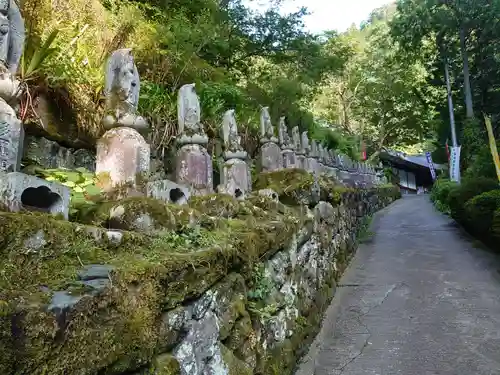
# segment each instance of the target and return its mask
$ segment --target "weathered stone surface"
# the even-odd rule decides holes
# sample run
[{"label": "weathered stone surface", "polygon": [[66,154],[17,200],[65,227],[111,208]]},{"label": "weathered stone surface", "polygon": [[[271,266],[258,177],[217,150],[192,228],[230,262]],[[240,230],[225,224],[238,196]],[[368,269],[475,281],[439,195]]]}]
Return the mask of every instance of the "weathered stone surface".
[{"label": "weathered stone surface", "polygon": [[104,92],[106,97],[106,114],[101,122],[107,130],[122,126],[141,131],[148,128],[148,123],[144,118],[136,114],[139,99],[140,89],[140,80],[137,68],[135,64],[131,49],[120,49],[113,52],[107,62],[106,68]]},{"label": "weathered stone surface", "polygon": [[5,0],[0,4],[1,20],[3,25],[7,26],[8,31],[2,34],[0,41],[0,61],[2,61],[3,68],[8,70],[10,74],[15,75],[17,72],[21,57],[24,49],[25,31],[24,20],[17,4],[14,0]]},{"label": "weathered stone surface", "polygon": [[213,192],[213,170],[211,157],[203,146],[195,144],[188,144],[183,146],[178,150],[176,160],[176,180],[178,184],[184,185],[189,187],[192,195],[205,195]]},{"label": "weathered stone surface", "polygon": [[150,148],[144,139],[136,130],[130,128],[120,127],[107,131],[97,143],[96,172],[101,187],[105,192],[112,191],[121,186],[127,185],[136,188],[140,188],[144,180],[149,175],[150,159]]},{"label": "weathered stone surface", "polygon": [[194,144],[201,145],[206,145],[208,142],[208,138],[205,132],[203,124],[201,122],[201,108],[198,96],[195,89],[195,83],[183,85],[179,90],[177,103],[178,125],[180,135],[177,141],[178,145]]},{"label": "weathered stone surface", "polygon": [[23,159],[28,165],[36,165],[46,169],[59,168],[74,169],[82,167],[92,172],[95,172],[95,152],[87,149],[73,149],[64,147],[55,142],[43,137],[37,137],[29,135],[24,138]]},{"label": "weathered stone surface", "polygon": [[239,159],[229,159],[224,163],[221,178],[221,184],[219,192],[231,195],[239,199],[243,199],[251,190],[251,186],[252,182],[248,165],[246,161]]},{"label": "weathered stone surface", "polygon": [[24,138],[24,130],[23,125],[19,119],[17,119],[15,112],[4,100],[0,98],[0,172],[14,172],[19,171],[22,157]]},{"label": "weathered stone surface", "polygon": [[260,167],[262,172],[270,172],[279,170],[283,169],[283,158],[280,147],[276,143],[272,142],[269,142],[262,145],[260,152]]},{"label": "weathered stone surface", "polygon": [[292,169],[296,168],[300,168],[300,166],[298,163],[297,157],[294,151],[290,150],[284,150],[283,152],[282,150],[283,166],[285,168]]},{"label": "weathered stone surface", "polygon": [[64,215],[62,216],[68,219],[70,199],[70,192],[67,187],[57,183],[48,181],[34,176],[30,176],[19,172],[12,172],[0,176],[0,202],[4,205],[11,211],[15,212],[22,211],[37,211]]},{"label": "weathered stone surface", "polygon": [[149,197],[171,203],[182,205],[187,203],[189,199],[190,195],[190,191],[186,186],[180,185],[172,181],[168,180],[155,180],[147,183],[146,189],[146,193]]},{"label": "weathered stone surface", "polygon": [[[3,284],[11,295],[34,299],[39,289],[48,296],[41,310],[35,299],[32,308],[23,304],[29,324],[20,325],[8,309],[6,319],[0,318],[0,367],[6,375],[15,375],[11,370],[14,359],[22,371],[38,375],[37,369],[46,365],[52,375],[92,375],[98,373],[114,375],[145,374],[194,375],[291,374],[296,361],[315,333],[324,312],[335,291],[335,281],[345,267],[355,245],[356,234],[365,216],[393,201],[395,194],[384,191],[363,191],[345,188],[337,189],[333,183],[299,170],[283,170],[277,173],[261,175],[255,182],[263,190],[243,201],[224,196],[193,197],[185,208],[148,198],[129,198],[125,200],[99,203],[94,213],[93,227],[52,219],[49,224],[62,233],[63,240],[28,215],[36,225],[22,235],[23,241],[7,244],[6,254],[33,258],[33,278],[26,278],[22,291],[12,291],[10,284]],[[277,209],[278,190],[281,197],[295,192],[298,197],[292,205]],[[192,227],[188,218],[194,210],[205,219],[214,216],[207,227],[202,220]],[[42,278],[37,276],[48,263],[58,259],[60,253],[62,261]],[[0,215],[2,235],[10,218]],[[15,322],[19,335],[12,336],[11,322]],[[0,269],[7,276],[14,263]],[[109,229],[117,226],[131,231]],[[60,331],[65,342],[58,341]],[[115,242],[109,241],[115,236],[120,238]],[[80,354],[84,346],[86,357]]]}]

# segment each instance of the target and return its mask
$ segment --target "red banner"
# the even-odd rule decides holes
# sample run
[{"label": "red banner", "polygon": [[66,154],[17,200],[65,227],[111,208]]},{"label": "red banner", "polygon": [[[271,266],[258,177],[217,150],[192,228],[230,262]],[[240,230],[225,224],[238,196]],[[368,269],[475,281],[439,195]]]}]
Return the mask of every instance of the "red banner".
[{"label": "red banner", "polygon": [[362,149],[361,156],[361,160],[364,161],[367,159],[367,155],[364,143],[362,143]]}]

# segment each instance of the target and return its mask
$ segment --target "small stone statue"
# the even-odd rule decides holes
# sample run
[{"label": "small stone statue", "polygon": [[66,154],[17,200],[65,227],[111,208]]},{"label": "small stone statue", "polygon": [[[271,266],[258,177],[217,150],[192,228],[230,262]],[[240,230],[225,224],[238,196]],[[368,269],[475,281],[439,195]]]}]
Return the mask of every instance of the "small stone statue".
[{"label": "small stone statue", "polygon": [[144,118],[135,114],[138,105],[140,88],[140,80],[136,65],[135,65],[131,49],[120,49],[113,52],[107,63],[104,92],[106,97],[106,114],[103,120],[103,126],[108,130],[117,127],[128,127],[140,131],[148,128],[148,123]]},{"label": "small stone statue", "polygon": [[320,142],[318,145],[318,156],[320,164],[325,162],[324,157],[324,149],[322,144]]},{"label": "small stone statue", "polygon": [[195,89],[195,83],[183,85],[180,89],[178,95],[178,125],[180,134],[185,134],[189,136],[197,135],[205,135],[203,127],[201,123],[201,109],[199,99]]},{"label": "small stone statue", "polygon": [[319,157],[318,152],[318,142],[317,144],[316,140],[312,140],[311,143],[311,149],[310,156],[313,158],[317,158]]},{"label": "small stone statue", "polygon": [[24,50],[25,32],[25,27],[23,18],[17,5],[14,0],[0,0],[0,97],[8,101],[15,96],[19,94],[19,82],[14,77],[17,72],[21,56]]},{"label": "small stone statue", "polygon": [[287,148],[285,149],[292,148],[292,146],[290,136],[289,136],[287,127],[285,123],[285,117],[280,117],[279,126],[279,139],[280,145],[282,149]]},{"label": "small stone statue", "polygon": [[292,137],[294,148],[297,153],[301,153],[303,154],[301,143],[300,135],[298,126],[296,126],[292,128]]},{"label": "small stone statue", "polygon": [[342,154],[339,154],[338,157],[339,166],[343,169],[347,168],[346,167],[344,157]]},{"label": "small stone statue", "polygon": [[241,138],[238,134],[236,119],[235,120],[234,110],[229,110],[225,112],[223,119],[222,129],[225,151],[234,153],[242,151],[241,143]]},{"label": "small stone statue", "polygon": [[24,21],[15,0],[0,0],[0,61],[2,70],[7,71],[14,75],[16,74],[24,47],[25,31]]},{"label": "small stone statue", "polygon": [[301,148],[303,151],[303,152],[307,154],[310,150],[309,140],[307,131],[303,131],[301,135]]},{"label": "small stone statue", "polygon": [[261,110],[260,120],[261,134],[261,141],[262,143],[271,142],[277,142],[277,139],[275,137],[274,132],[274,128],[272,125],[270,116],[269,111],[269,107],[263,107]]}]

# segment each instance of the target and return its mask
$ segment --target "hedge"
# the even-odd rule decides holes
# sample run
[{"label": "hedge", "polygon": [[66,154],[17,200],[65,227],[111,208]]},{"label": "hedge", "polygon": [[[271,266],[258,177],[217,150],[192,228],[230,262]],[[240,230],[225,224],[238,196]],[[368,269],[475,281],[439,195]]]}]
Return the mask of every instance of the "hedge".
[{"label": "hedge", "polygon": [[456,220],[464,224],[467,220],[467,214],[465,211],[465,204],[471,199],[483,193],[490,191],[499,189],[499,185],[498,180],[487,178],[480,178],[468,179],[463,180],[460,185],[457,185],[452,188],[449,193],[448,200],[451,216]]},{"label": "hedge", "polygon": [[464,223],[471,232],[481,238],[487,240],[493,238],[493,224],[496,211],[500,209],[500,190],[495,190],[483,193],[469,200],[465,205],[466,220]]},{"label": "hedge", "polygon": [[436,182],[431,192],[431,199],[439,210],[450,215],[468,231],[492,247],[496,250],[500,250],[500,213],[500,185],[496,179],[481,177],[472,179],[465,178],[460,185],[446,179],[441,179]]}]

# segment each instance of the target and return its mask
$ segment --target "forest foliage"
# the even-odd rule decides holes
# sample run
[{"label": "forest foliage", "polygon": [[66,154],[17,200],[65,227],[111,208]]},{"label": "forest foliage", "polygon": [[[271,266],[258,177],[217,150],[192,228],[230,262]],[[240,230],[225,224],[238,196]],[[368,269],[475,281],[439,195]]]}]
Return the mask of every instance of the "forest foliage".
[{"label": "forest foliage", "polygon": [[253,155],[258,146],[259,113],[262,106],[269,106],[274,123],[283,115],[289,127],[298,126],[326,144],[358,159],[363,144],[373,160],[383,148],[393,148],[413,153],[432,151],[437,162],[446,162],[445,143],[450,137],[446,89],[444,78],[444,59],[449,60],[459,142],[463,145],[463,167],[469,175],[480,174],[494,175],[481,113],[490,114],[496,132],[500,118],[498,107],[500,81],[500,30],[499,26],[500,1],[401,0],[373,11],[366,21],[343,32],[327,31],[321,35],[313,35],[304,28],[305,7],[288,15],[280,11],[281,0],[273,0],[266,12],[255,12],[248,5],[251,0],[21,0],[21,6],[29,31],[21,74],[30,86],[23,108],[23,119],[36,123],[30,110],[40,93],[47,93],[72,114],[79,133],[87,133],[94,139],[101,134],[103,65],[112,50],[125,47],[132,47],[142,80],[139,111],[153,124],[149,140],[157,152],[169,146],[176,136],[176,92],[185,83],[196,82],[202,105],[202,120],[210,136],[218,136],[223,111],[235,108],[244,145]]},{"label": "forest foliage", "polygon": [[[302,22],[305,9],[283,16],[279,11],[279,2],[275,3],[264,13],[254,12],[240,0],[146,1],[110,0],[22,0],[21,6],[28,30],[28,38],[21,74],[31,86],[23,103],[23,120],[37,124],[33,109],[39,95],[46,94],[72,113],[79,133],[84,133],[95,139],[103,132],[99,124],[103,108],[102,86],[104,81],[103,68],[107,58],[114,49],[132,47],[141,78],[141,93],[139,111],[150,119],[153,128],[149,139],[155,150],[167,147],[176,136],[176,96],[178,88],[185,83],[195,82],[202,106],[202,120],[211,137],[217,136],[223,111],[235,108],[246,149],[252,151],[258,131],[261,106],[270,106],[273,119],[286,115],[289,127],[297,126],[314,134],[319,127],[309,109],[309,105],[326,73],[338,70],[343,64],[342,46],[330,43],[305,31]],[[28,69],[33,58],[40,55],[41,49],[44,57],[34,69]]]}]

